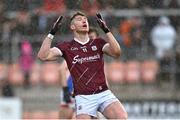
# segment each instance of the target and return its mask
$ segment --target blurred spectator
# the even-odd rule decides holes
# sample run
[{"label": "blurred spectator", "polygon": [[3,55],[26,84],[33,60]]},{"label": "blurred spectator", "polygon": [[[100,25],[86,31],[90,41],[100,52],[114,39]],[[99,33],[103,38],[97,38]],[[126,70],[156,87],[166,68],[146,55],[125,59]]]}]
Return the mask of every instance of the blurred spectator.
[{"label": "blurred spectator", "polygon": [[30,75],[29,77],[31,69],[31,68],[34,62],[34,58],[32,52],[32,47],[29,41],[25,40],[23,42],[22,40],[21,47],[21,54],[19,58],[19,63],[21,68],[24,73],[25,81],[24,80],[24,85],[25,87],[29,87],[30,83],[29,81]]},{"label": "blurred spectator", "polygon": [[131,33],[132,32],[131,34],[132,38],[132,42],[133,46],[141,47],[142,33],[142,20],[138,17],[134,17],[133,19],[132,17],[132,22],[133,24],[132,29]]},{"label": "blurred spectator", "polygon": [[120,33],[122,38],[122,42],[124,46],[124,50],[126,58],[127,59],[138,58],[138,56],[139,56],[141,52],[142,42],[142,20],[138,17],[130,17],[132,18],[128,18],[121,22],[119,28],[119,33]]},{"label": "blurred spectator", "polygon": [[26,0],[2,0],[0,1],[4,1],[3,2],[5,5],[5,11],[14,11],[12,12],[18,11],[21,7],[26,6],[27,6]]},{"label": "blurred spectator", "polygon": [[28,35],[33,33],[33,29],[32,31],[33,28],[31,26],[32,21],[31,20],[31,16],[27,9],[28,8],[19,8],[21,9],[17,12],[16,17],[16,28],[17,32],[21,33],[22,34],[28,34]]},{"label": "blurred spectator", "polygon": [[10,58],[10,54],[9,53],[10,49],[7,48],[10,48],[10,44],[9,46],[10,40],[9,41],[10,37],[11,29],[13,26],[11,23],[11,21],[6,19],[5,12],[4,13],[5,9],[5,5],[3,1],[0,1],[0,37],[3,44],[2,45],[2,49],[3,47],[2,52],[2,56],[0,57],[2,61],[3,60],[7,62],[9,62]]},{"label": "blurred spectator", "polygon": [[[101,1],[106,3],[104,3],[105,5],[103,6],[111,5],[114,7],[112,8],[119,9],[126,9],[128,6],[128,2],[127,1],[129,0],[105,0],[107,1],[101,0]],[[135,0],[135,1],[136,1],[137,0]]]},{"label": "blurred spectator", "polygon": [[114,26],[117,22],[119,20],[117,20],[115,15],[113,14],[115,10],[112,5],[107,5],[105,8],[105,9],[107,16],[105,17],[106,23],[109,27],[111,30],[112,26],[113,28]]},{"label": "blurred spectator", "polygon": [[139,6],[141,6],[143,8],[163,8],[163,0],[139,0]]},{"label": "blurred spectator", "polygon": [[41,7],[43,2],[43,0],[26,0],[28,6],[28,10],[31,11],[32,11]]},{"label": "blurred spectator", "polygon": [[2,89],[2,96],[5,97],[13,97],[14,95],[14,91],[12,86],[7,80],[3,80]]},{"label": "blurred spectator", "polygon": [[75,0],[77,1],[73,0],[65,0],[65,3],[67,7],[67,9],[72,10],[76,10],[80,9],[81,2],[79,1],[81,0]]},{"label": "blurred spectator", "polygon": [[155,26],[154,27],[151,32],[152,43],[154,46],[156,50],[155,49],[156,54],[155,52],[157,58],[159,59],[163,58],[163,57],[167,51],[170,51],[173,47],[175,43],[176,36],[176,32],[174,28],[170,23],[170,21],[168,17],[163,16],[161,17],[160,17],[157,25]]},{"label": "blurred spectator", "polygon": [[173,69],[171,68],[176,66],[173,66],[172,62],[173,64],[173,58],[174,60],[173,56],[174,57],[172,52],[169,51],[163,56],[162,57],[159,61],[160,63],[160,71],[161,69],[160,74],[160,79],[164,81],[165,81],[171,80],[171,76],[173,73],[172,72],[174,71],[170,71]]},{"label": "blurred spectator", "polygon": [[0,0],[3,1],[5,7],[5,11],[7,12],[11,12],[14,13],[10,15],[15,16],[13,15],[17,13],[15,12],[17,12],[23,8],[28,8],[26,9],[30,12],[35,9],[39,7],[40,7],[41,3],[42,5],[42,0]]},{"label": "blurred spectator", "polygon": [[128,47],[131,46],[130,32],[132,28],[132,23],[130,18],[128,18],[124,20],[120,23],[119,30],[119,31],[122,36],[124,45]]},{"label": "blurred spectator", "polygon": [[165,8],[179,8],[180,4],[180,1],[178,0],[163,0],[163,5],[164,3]]},{"label": "blurred spectator", "polygon": [[9,71],[8,66],[10,65],[2,63],[0,65],[0,81],[1,95],[4,97],[10,97],[14,96],[14,92],[12,84],[9,82],[8,77],[9,72],[7,71]]},{"label": "blurred spectator", "polygon": [[95,17],[96,13],[101,9],[101,5],[98,0],[82,0],[81,2],[80,9],[87,14],[89,20],[89,24],[92,26],[96,26],[97,24]]},{"label": "blurred spectator", "polygon": [[180,16],[176,16],[172,15],[174,16],[169,16],[169,17],[171,21],[172,27],[173,25],[175,29],[178,30],[179,29],[180,21],[179,22]]},{"label": "blurred spectator", "polygon": [[99,0],[83,0],[81,4],[81,9],[85,11],[83,12],[86,12],[88,16],[91,15],[89,16],[94,16],[101,7],[99,2],[97,1]]},{"label": "blurred spectator", "polygon": [[65,12],[66,10],[66,6],[64,2],[64,0],[44,0],[43,3],[44,1],[43,6],[43,12],[48,13],[46,14],[51,13],[60,14]]},{"label": "blurred spectator", "polygon": [[128,9],[129,7],[130,9],[139,8],[138,0],[127,0],[127,2],[124,2],[128,4],[126,5]]},{"label": "blurred spectator", "polygon": [[38,8],[36,12],[39,16],[38,25],[40,32],[42,32],[46,31],[47,24],[49,27],[48,23],[50,18],[54,20],[53,17],[56,17],[65,13],[66,11],[66,6],[64,0],[43,0],[43,4],[41,8],[39,10]]},{"label": "blurred spectator", "polygon": [[12,34],[15,28],[16,24],[14,19],[10,20],[5,20],[7,21],[3,23],[2,30],[2,35],[3,47],[2,45],[3,49],[2,50],[3,54],[3,58],[4,62],[11,63],[12,60],[11,55],[12,57],[11,53],[12,41],[11,43],[12,35]]},{"label": "blurred spectator", "polygon": [[119,31],[122,36],[123,41],[125,46],[127,47],[131,47],[132,45],[139,44],[142,42],[140,41],[142,37],[142,20],[141,22],[140,18],[136,17],[130,17],[132,18],[128,18],[120,23],[119,30]]},{"label": "blurred spectator", "polygon": [[[176,9],[180,8],[180,0],[164,0],[163,2],[165,3],[163,3],[165,8],[169,9],[170,8]],[[173,16],[169,16],[169,17],[171,21],[171,23],[175,28],[177,30],[179,26],[179,16],[175,15],[171,15]]]},{"label": "blurred spectator", "polygon": [[177,88],[180,88],[180,47],[177,47],[176,52],[176,66],[175,64],[176,70],[176,80],[177,84],[175,84],[179,87]]},{"label": "blurred spectator", "polygon": [[2,27],[4,22],[5,22],[4,9],[4,5],[2,1],[0,1],[0,19],[1,17],[0,22],[0,37],[2,34]]}]

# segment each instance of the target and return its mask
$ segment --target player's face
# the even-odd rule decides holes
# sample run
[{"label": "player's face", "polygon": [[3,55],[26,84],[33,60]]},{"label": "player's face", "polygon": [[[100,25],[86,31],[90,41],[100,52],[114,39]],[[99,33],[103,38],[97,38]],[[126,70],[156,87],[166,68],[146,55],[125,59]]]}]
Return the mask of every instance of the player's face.
[{"label": "player's face", "polygon": [[77,16],[73,19],[71,26],[71,29],[76,31],[79,32],[88,32],[89,30],[89,24],[87,18],[87,17],[79,15]]}]

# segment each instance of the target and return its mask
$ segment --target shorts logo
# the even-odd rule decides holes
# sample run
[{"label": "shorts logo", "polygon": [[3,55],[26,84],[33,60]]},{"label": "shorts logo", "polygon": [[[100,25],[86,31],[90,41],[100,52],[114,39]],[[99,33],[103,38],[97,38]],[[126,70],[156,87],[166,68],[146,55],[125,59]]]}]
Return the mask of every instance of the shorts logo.
[{"label": "shorts logo", "polygon": [[78,110],[81,110],[82,108],[81,104],[79,107],[78,105]]},{"label": "shorts logo", "polygon": [[99,86],[99,90],[102,90],[102,86]]},{"label": "shorts logo", "polygon": [[96,51],[97,49],[97,47],[95,46],[90,47],[92,48],[92,51]]}]

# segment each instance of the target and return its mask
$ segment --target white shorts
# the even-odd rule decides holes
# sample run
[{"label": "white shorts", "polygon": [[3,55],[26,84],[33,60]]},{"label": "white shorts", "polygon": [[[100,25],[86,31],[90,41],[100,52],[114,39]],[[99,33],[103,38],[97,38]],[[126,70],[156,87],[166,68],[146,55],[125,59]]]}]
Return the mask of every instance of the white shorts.
[{"label": "white shorts", "polygon": [[76,115],[85,114],[87,114],[91,116],[97,117],[97,111],[101,112],[102,113],[107,106],[116,101],[119,101],[110,90],[107,90],[100,93],[91,95],[79,95],[75,96],[76,111]]}]

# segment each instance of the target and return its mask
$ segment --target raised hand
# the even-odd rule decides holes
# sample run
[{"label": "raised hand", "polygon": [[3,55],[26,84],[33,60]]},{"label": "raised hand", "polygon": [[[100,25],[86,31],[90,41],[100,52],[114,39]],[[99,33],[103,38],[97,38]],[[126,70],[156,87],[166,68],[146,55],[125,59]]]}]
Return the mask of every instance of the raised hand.
[{"label": "raised hand", "polygon": [[98,23],[102,30],[106,33],[110,32],[110,31],[102,17],[100,13],[96,13],[96,18]]},{"label": "raised hand", "polygon": [[53,25],[49,33],[53,35],[55,35],[55,34],[58,30],[60,27],[62,23],[63,16],[59,16],[55,23]]}]

